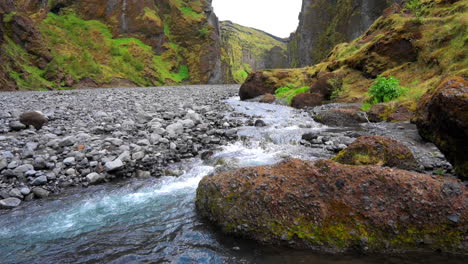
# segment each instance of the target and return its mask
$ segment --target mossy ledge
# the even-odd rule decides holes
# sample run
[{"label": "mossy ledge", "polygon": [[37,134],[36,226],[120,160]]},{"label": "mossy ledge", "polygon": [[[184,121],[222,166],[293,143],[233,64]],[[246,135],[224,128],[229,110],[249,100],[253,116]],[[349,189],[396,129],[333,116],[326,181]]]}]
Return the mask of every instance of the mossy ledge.
[{"label": "mossy ledge", "polygon": [[282,244],[298,248],[308,248],[336,253],[350,251],[385,252],[429,251],[439,250],[445,252],[468,254],[467,230],[468,226],[468,209],[465,202],[468,192],[462,183],[454,179],[434,178],[426,175],[374,166],[350,166],[327,161],[314,162],[295,160],[291,160],[276,165],[242,169],[238,171],[204,178],[200,184],[197,193],[196,205],[200,214],[218,225],[226,233],[238,235],[269,244]]}]

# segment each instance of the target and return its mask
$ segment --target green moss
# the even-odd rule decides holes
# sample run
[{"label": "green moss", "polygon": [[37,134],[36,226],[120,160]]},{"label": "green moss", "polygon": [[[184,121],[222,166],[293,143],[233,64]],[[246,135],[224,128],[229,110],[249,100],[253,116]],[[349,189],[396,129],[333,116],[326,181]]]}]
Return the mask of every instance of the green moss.
[{"label": "green moss", "polygon": [[4,14],[3,18],[3,22],[6,23],[8,23],[12,21],[14,16],[16,15],[16,12],[12,12],[10,13]]},{"label": "green moss", "polygon": [[310,87],[306,86],[298,88],[294,88],[294,85],[291,85],[290,83],[290,85],[283,87],[280,88],[275,91],[275,96],[278,98],[285,99],[288,104],[290,104],[295,96],[299,94],[308,92],[310,89]]},{"label": "green moss", "polygon": [[16,44],[10,39],[7,36],[3,45],[2,44],[2,49],[5,54],[4,55],[8,56],[12,60],[12,64],[8,63],[3,65],[5,69],[7,74],[16,82],[18,86],[23,87],[29,89],[45,89],[45,90],[54,88],[55,84],[46,80],[44,77],[45,75],[45,71],[40,69],[33,65],[31,61],[35,60],[34,56],[29,54],[25,49],[20,46]]}]

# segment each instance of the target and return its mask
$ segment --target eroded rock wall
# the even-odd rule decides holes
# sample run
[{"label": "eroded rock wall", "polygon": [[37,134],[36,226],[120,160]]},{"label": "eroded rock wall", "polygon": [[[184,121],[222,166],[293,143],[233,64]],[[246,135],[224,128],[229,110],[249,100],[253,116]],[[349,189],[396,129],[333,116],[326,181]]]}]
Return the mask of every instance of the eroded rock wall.
[{"label": "eroded rock wall", "polygon": [[319,62],[324,59],[336,44],[350,41],[358,37],[367,30],[378,17],[382,15],[383,11],[392,4],[402,2],[401,0],[303,0],[302,8],[299,17],[300,23],[296,32],[291,35],[288,49],[289,57],[289,62],[292,67],[305,67]]}]

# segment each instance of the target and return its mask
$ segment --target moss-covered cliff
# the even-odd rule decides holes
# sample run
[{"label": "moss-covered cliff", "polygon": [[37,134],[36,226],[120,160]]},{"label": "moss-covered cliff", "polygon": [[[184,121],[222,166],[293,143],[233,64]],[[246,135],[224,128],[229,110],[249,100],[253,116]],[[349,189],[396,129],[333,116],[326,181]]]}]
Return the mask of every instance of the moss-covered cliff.
[{"label": "moss-covered cliff", "polygon": [[233,82],[242,83],[251,72],[264,69],[288,68],[287,53],[287,47],[286,40],[278,38],[262,31],[255,29],[235,24],[229,21],[221,21],[222,50],[223,70],[226,82]]},{"label": "moss-covered cliff", "polygon": [[401,0],[337,0],[333,1],[325,0],[303,0],[303,6],[299,17],[300,23],[295,33],[291,35],[288,49],[289,51],[289,62],[292,67],[305,67],[319,62],[324,59],[336,44],[353,40],[366,31],[369,27],[382,13],[391,3],[402,2]]},{"label": "moss-covered cliff", "polygon": [[0,3],[0,90],[31,89],[57,89],[73,87],[114,86],[149,86],[167,84],[175,84],[187,81],[191,83],[213,83],[222,81],[219,30],[216,16],[212,12],[211,1],[203,0],[190,1],[184,0],[108,0],[86,1],[60,0],[48,1],[31,0],[27,1],[8,1]]},{"label": "moss-covered cliff", "polygon": [[407,6],[395,6],[387,9],[384,15],[377,19],[367,32],[350,42],[337,45],[328,56],[321,63],[308,67],[297,69],[263,71],[264,85],[277,89],[281,87],[289,86],[297,88],[307,86],[312,88],[322,74],[331,74],[335,77],[330,81],[336,89],[332,97],[332,102],[362,102],[366,100],[368,91],[378,74],[386,77],[393,76],[399,80],[401,85],[409,89],[408,93],[389,103],[392,109],[388,109],[387,114],[395,110],[402,105],[414,111],[421,96],[429,90],[435,88],[447,76],[458,76],[467,77],[468,61],[466,51],[468,46],[467,31],[467,20],[468,0],[420,0],[415,7]]}]

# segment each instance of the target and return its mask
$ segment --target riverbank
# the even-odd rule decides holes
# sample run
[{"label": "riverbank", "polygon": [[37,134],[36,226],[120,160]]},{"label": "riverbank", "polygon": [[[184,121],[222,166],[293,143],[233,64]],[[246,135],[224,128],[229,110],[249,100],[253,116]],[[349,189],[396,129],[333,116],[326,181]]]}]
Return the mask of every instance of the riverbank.
[{"label": "riverbank", "polygon": [[[225,119],[224,113],[231,110],[222,100],[237,94],[239,85],[217,85],[215,86],[191,86],[113,89],[57,91],[51,92],[17,92],[0,94],[0,158],[0,200],[12,198],[9,207],[16,207],[21,202],[56,194],[69,187],[80,187],[112,181],[116,179],[138,177],[178,176],[183,172],[167,169],[168,165],[200,154],[226,144],[236,135],[229,130],[242,124],[234,120],[230,121]],[[20,128],[18,124],[19,117],[23,112],[40,111],[50,120],[41,130]]]}]

